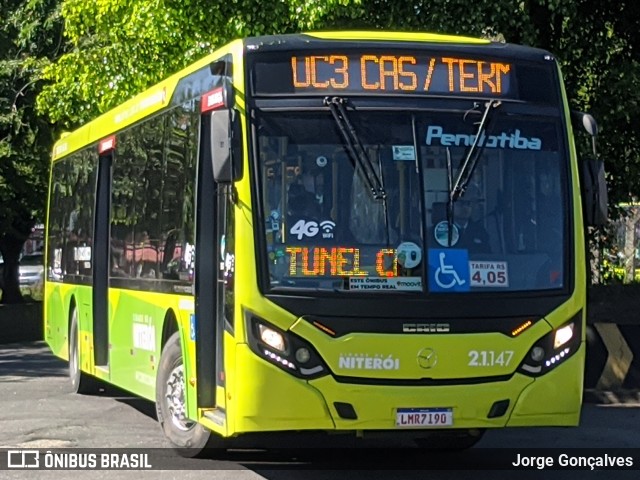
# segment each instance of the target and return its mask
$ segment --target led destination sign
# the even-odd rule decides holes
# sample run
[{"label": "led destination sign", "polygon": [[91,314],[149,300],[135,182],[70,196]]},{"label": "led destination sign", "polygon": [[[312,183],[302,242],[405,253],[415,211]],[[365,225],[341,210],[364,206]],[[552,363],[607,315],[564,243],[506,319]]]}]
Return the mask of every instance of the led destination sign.
[{"label": "led destination sign", "polygon": [[408,55],[364,55],[352,57],[341,55],[316,55],[291,58],[292,82],[296,89],[327,89],[340,90],[387,91],[463,93],[483,93],[499,95],[508,90],[511,65],[502,63],[481,61],[450,57],[438,57],[424,58]]},{"label": "led destination sign", "polygon": [[289,258],[289,276],[368,276],[371,267],[375,266],[375,270],[380,277],[395,277],[398,267],[395,249],[381,249],[376,252],[375,263],[368,268],[361,264],[361,252],[359,248],[339,247],[328,248],[318,247],[286,247],[285,251]]},{"label": "led destination sign", "polygon": [[310,278],[319,277],[341,277],[346,280],[346,289],[370,292],[385,291],[422,291],[422,278],[418,276],[402,276],[398,275],[399,263],[399,258],[403,257],[402,262],[407,266],[408,261],[402,254],[407,248],[406,244],[401,244],[398,249],[390,248],[372,249],[368,248],[364,251],[356,247],[315,247],[287,246],[285,250],[289,265],[289,277]]},{"label": "led destination sign", "polygon": [[380,53],[372,52],[350,53],[330,52],[319,54],[291,54],[272,60],[262,60],[255,65],[254,87],[256,93],[377,93],[421,93],[443,95],[452,95],[456,94],[495,97],[513,96],[511,90],[515,83],[514,66],[508,62],[489,59],[466,58],[462,55],[427,53]]}]

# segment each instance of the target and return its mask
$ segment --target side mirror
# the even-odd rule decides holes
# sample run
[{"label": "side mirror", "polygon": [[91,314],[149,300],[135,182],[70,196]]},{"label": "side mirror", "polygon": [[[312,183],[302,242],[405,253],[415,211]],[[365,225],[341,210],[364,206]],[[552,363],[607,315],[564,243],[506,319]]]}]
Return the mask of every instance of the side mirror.
[{"label": "side mirror", "polygon": [[216,110],[210,113],[210,136],[211,156],[214,180],[218,183],[231,183],[241,178],[241,167],[242,163],[241,154],[242,150],[241,145],[240,125],[238,115],[232,110]]},{"label": "side mirror", "polygon": [[581,112],[576,113],[580,118],[582,122],[582,126],[587,133],[593,137],[596,137],[598,133],[598,128],[597,123],[593,117],[589,114]]},{"label": "side mirror", "polygon": [[576,111],[572,111],[571,116],[572,120],[577,123],[580,123],[583,129],[591,136],[592,142],[592,149],[594,157],[597,157],[596,146],[595,140],[598,133],[598,126],[596,121],[593,116],[587,113]]},{"label": "side mirror", "polygon": [[606,224],[608,216],[608,196],[604,165],[603,161],[597,159],[596,141],[596,137],[598,133],[598,128],[596,120],[589,114],[577,111],[572,111],[571,115],[573,122],[581,124],[583,128],[591,137],[592,144],[593,158],[584,159],[580,164],[583,207],[585,222],[588,226],[602,226]]},{"label": "side mirror", "polygon": [[583,209],[586,224],[589,226],[602,226],[606,224],[608,216],[608,195],[605,175],[604,162],[596,159],[586,159],[581,162]]}]

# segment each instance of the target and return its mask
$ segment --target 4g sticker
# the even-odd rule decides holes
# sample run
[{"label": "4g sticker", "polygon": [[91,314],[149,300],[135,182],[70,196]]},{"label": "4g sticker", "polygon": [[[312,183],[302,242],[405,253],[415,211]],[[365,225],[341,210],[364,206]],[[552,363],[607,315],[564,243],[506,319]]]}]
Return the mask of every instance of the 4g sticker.
[{"label": "4g sticker", "polygon": [[302,240],[305,237],[313,238],[321,232],[322,238],[326,239],[330,239],[334,237],[334,229],[336,225],[333,221],[327,220],[319,222],[313,221],[308,221],[301,219],[292,226],[289,233],[296,236],[298,240]]}]

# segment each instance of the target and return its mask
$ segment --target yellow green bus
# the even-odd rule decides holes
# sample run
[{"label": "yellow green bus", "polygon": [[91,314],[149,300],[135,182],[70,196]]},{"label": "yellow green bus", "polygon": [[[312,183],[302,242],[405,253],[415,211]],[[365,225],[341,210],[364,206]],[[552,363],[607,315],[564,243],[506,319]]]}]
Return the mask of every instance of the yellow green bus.
[{"label": "yellow green bus", "polygon": [[586,267],[584,233],[587,225],[600,223],[607,210],[602,161],[577,158],[571,117],[595,135],[597,126],[589,115],[570,112],[557,60],[547,51],[479,39],[422,33],[348,31],[254,37],[234,41],[57,141],[54,145],[48,209],[44,314],[46,340],[56,355],[67,360],[74,391],[91,394],[104,381],[156,402],[159,422],[172,445],[188,456],[208,447],[224,448],[232,439],[273,432],[334,433],[364,437],[380,434],[414,439],[418,446],[471,447],[487,428],[578,425],[581,406],[585,349]]}]

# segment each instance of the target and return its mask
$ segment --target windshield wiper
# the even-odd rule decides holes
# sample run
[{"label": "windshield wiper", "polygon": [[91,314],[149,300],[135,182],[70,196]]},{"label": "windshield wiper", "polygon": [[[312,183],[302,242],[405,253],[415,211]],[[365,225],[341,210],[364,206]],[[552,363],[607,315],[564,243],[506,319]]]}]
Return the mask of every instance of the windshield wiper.
[{"label": "windshield wiper", "polygon": [[448,238],[447,246],[451,247],[452,245],[453,228],[452,227],[454,223],[454,213],[453,202],[451,199],[453,177],[452,168],[451,153],[448,146],[446,149],[447,183],[448,199],[446,207],[446,216],[448,229],[447,232],[447,240]]},{"label": "windshield wiper", "polygon": [[[452,246],[452,242],[454,219],[454,204],[459,198],[463,196],[471,180],[479,159],[483,152],[486,141],[483,141],[479,148],[477,148],[481,138],[488,130],[488,123],[492,116],[493,109],[498,108],[502,103],[497,100],[490,100],[486,105],[473,142],[458,172],[455,182],[453,180],[453,173],[450,149],[446,148],[447,180],[448,198],[446,209],[448,246]],[[480,105],[475,104],[474,109]]]},{"label": "windshield wiper", "polygon": [[473,142],[464,160],[456,178],[455,182],[451,182],[452,176],[451,170],[449,168],[449,182],[450,186],[449,197],[449,202],[452,206],[459,198],[463,196],[472,177],[486,143],[484,138],[478,149],[478,145],[488,128],[488,123],[493,117],[492,113],[501,105],[501,101],[492,99],[487,102]]},{"label": "windshield wiper", "polygon": [[348,151],[354,163],[355,170],[359,172],[366,186],[371,192],[375,200],[386,200],[386,192],[382,180],[376,171],[369,157],[366,152],[362,143],[348,117],[345,106],[346,99],[339,97],[325,97],[324,104],[329,107],[344,140]]}]

